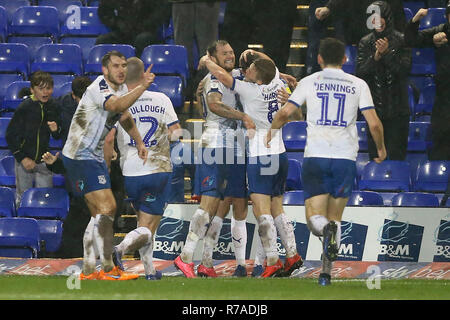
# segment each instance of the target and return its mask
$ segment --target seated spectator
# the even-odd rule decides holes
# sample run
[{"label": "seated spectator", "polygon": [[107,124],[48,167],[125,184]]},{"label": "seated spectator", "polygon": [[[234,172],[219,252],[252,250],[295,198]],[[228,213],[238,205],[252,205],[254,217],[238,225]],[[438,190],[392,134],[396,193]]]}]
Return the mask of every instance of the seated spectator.
[{"label": "seated spectator", "polygon": [[[387,160],[405,160],[408,140],[410,110],[408,96],[408,77],[411,66],[411,49],[404,48],[404,35],[394,29],[393,16],[389,4],[385,1],[376,1],[371,4],[380,8],[379,25],[369,34],[363,37],[359,43],[356,71],[356,75],[367,82],[371,91],[375,108],[384,128],[384,140],[387,152]],[[377,150],[370,132],[368,132],[368,148],[370,160],[378,157]]]},{"label": "seated spectator", "polygon": [[98,10],[98,15],[102,23],[112,30],[110,33],[99,35],[95,44],[128,44],[134,46],[136,50],[136,56],[140,57],[144,48],[149,45],[161,42],[158,35],[159,30],[163,24],[168,24],[170,17],[170,7],[167,1],[149,0],[135,0],[131,1],[115,0],[100,0]]},{"label": "seated spectator", "polygon": [[72,118],[75,112],[79,102],[84,93],[86,89],[92,82],[90,78],[85,76],[76,77],[72,82],[71,92],[67,94],[57,98],[56,101],[60,115],[61,121],[61,138],[63,142],[63,146],[65,144],[69,130]]},{"label": "seated spectator", "polygon": [[48,150],[50,135],[55,139],[59,139],[61,134],[60,120],[55,102],[52,98],[54,80],[48,72],[37,71],[32,75],[30,80],[31,86],[30,88],[32,95],[21,102],[14,114],[8,126],[6,133],[6,138],[8,146],[15,158],[16,205],[19,207],[23,192],[29,188],[33,187],[35,181],[35,187],[53,187],[53,177],[51,172],[41,160],[42,155]]},{"label": "seated spectator", "polygon": [[429,156],[429,160],[450,160],[450,58],[450,48],[449,44],[450,32],[450,1],[446,8],[446,12],[447,22],[434,27],[419,31],[420,20],[428,14],[428,9],[420,9],[414,17],[407,23],[405,34],[405,41],[407,46],[414,47],[430,47],[435,48],[436,72],[434,79],[436,86],[436,94],[432,111],[431,120],[431,131],[432,147]]}]

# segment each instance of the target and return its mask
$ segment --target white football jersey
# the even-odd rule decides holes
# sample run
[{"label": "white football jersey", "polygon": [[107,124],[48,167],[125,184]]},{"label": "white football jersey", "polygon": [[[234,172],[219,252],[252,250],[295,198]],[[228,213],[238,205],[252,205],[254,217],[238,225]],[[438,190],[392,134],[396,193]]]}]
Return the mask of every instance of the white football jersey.
[{"label": "white football jersey", "polygon": [[[211,148],[232,148],[236,147],[235,140],[236,130],[240,125],[241,120],[229,119],[220,116],[211,111],[207,99],[208,94],[215,92],[222,94],[222,102],[229,107],[237,109],[237,102],[236,93],[226,87],[211,74],[209,73],[204,78],[205,82],[203,91],[201,96],[203,109],[203,116],[205,119],[205,128],[202,134],[201,141],[201,146]],[[231,75],[235,78],[243,78],[239,69],[234,69]]]},{"label": "white football jersey", "polygon": [[307,139],[304,157],[313,157],[330,158],[356,160],[359,147],[356,123],[358,108],[362,111],[367,109],[374,108],[373,102],[369,87],[365,81],[350,74],[345,73],[342,69],[326,68],[322,71],[317,72],[301,80],[288,100],[299,107],[305,102],[307,106]]},{"label": "white football jersey", "polygon": [[119,124],[118,129],[117,142],[120,153],[120,163],[124,176],[139,176],[162,172],[172,172],[172,167],[170,153],[170,144],[168,131],[168,127],[179,122],[176,113],[170,100],[165,94],[158,92],[145,91],[128,110],[131,114],[136,124],[136,126],[148,150],[148,157],[146,163],[143,164],[144,160],[140,159],[138,155],[138,151],[135,146],[135,142]]},{"label": "white football jersey", "polygon": [[231,89],[238,93],[244,109],[244,112],[254,121],[256,128],[255,136],[249,140],[249,156],[253,157],[274,154],[279,154],[285,152],[284,144],[282,139],[281,130],[277,130],[273,137],[268,149],[263,142],[265,138],[277,111],[282,107],[277,98],[277,90],[285,88],[285,83],[281,80],[277,68],[275,78],[267,85],[259,85],[255,83],[235,79]]},{"label": "white football jersey", "polygon": [[116,91],[111,88],[106,81],[103,76],[99,76],[86,90],[82,98],[79,103],[71,122],[67,140],[63,149],[63,155],[70,159],[79,160],[92,160],[103,161],[104,157],[103,150],[104,140],[107,134],[120,117],[119,113],[108,111],[104,109],[104,105],[111,96],[122,96],[128,92],[127,86],[123,83]]}]

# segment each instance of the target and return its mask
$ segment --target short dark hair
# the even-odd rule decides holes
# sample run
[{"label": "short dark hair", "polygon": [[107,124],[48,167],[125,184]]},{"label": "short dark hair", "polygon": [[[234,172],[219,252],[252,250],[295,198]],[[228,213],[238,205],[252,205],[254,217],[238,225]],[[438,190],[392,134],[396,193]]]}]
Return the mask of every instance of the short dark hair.
[{"label": "short dark hair", "polygon": [[103,67],[107,67],[110,61],[112,56],[116,56],[125,60],[126,60],[126,57],[120,52],[116,50],[112,50],[105,54],[102,58],[102,65]]},{"label": "short dark hair", "polygon": [[342,62],[345,55],[345,44],[341,41],[337,39],[333,38],[325,38],[320,41],[319,53],[323,60],[325,65],[342,65]]},{"label": "short dark hair", "polygon": [[257,72],[257,76],[260,81],[264,84],[266,85],[270,83],[274,78],[276,73],[276,67],[272,60],[260,58],[257,58],[253,63]]},{"label": "short dark hair", "polygon": [[145,66],[142,60],[136,57],[132,57],[127,59],[128,69],[126,77],[126,82],[129,83],[135,83],[139,81],[141,79],[142,75],[145,71]]},{"label": "short dark hair", "polygon": [[245,72],[255,60],[256,60],[260,57],[258,55],[251,52],[247,52],[247,53],[245,56],[245,57],[247,61],[244,60],[244,56],[242,55],[240,58],[239,63],[239,67]]},{"label": "short dark hair", "polygon": [[52,77],[48,72],[40,71],[36,71],[31,75],[30,80],[30,87],[32,88],[42,86],[48,86],[53,88],[54,84],[54,81]]},{"label": "short dark hair", "polygon": [[225,40],[216,40],[210,44],[207,49],[207,51],[211,56],[215,56],[215,55],[217,51],[217,48],[220,44],[220,46],[224,46],[230,44]]},{"label": "short dark hair", "polygon": [[85,76],[78,76],[80,77],[76,77],[72,82],[71,88],[74,95],[79,98],[83,98],[82,97],[87,88],[92,82],[92,81],[89,77]]}]

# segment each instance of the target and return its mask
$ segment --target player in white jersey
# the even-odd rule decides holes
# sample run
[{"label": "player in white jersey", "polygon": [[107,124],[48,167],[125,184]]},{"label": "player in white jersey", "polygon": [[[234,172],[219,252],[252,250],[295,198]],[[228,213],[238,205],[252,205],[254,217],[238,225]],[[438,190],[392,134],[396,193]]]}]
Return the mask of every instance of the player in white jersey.
[{"label": "player in white jersey", "polygon": [[[238,93],[246,114],[250,115],[256,126],[256,130],[250,134],[247,173],[250,197],[253,203],[253,211],[258,222],[260,238],[267,257],[267,265],[261,277],[269,277],[282,275],[287,269],[296,268],[302,265],[302,260],[297,251],[292,226],[287,220],[282,207],[282,197],[284,192],[288,162],[283,143],[276,145],[271,149],[267,149],[264,144],[264,139],[271,122],[279,107],[277,96],[278,90],[284,89],[285,84],[280,78],[279,72],[270,58],[263,54],[251,51],[261,57],[255,60],[248,69],[245,76],[248,81],[237,80],[232,77],[213,61],[213,57],[207,55],[202,58],[200,63],[205,65],[213,75],[227,87]],[[276,229],[273,219],[280,215],[285,229],[289,229],[287,233],[289,243],[285,246],[289,251],[284,268],[278,255],[276,247]],[[277,136],[281,141],[281,133]]]},{"label": "player in white jersey", "polygon": [[350,74],[346,74],[341,68],[346,59],[345,54],[345,45],[337,39],[328,38],[321,41],[319,50],[318,61],[323,70],[302,79],[288,101],[277,114],[267,135],[267,146],[280,143],[271,139],[286,122],[289,115],[306,102],[307,108],[307,140],[302,168],[302,183],[303,181],[307,224],[311,232],[315,235],[323,238],[322,272],[319,277],[319,285],[330,285],[332,263],[337,257],[340,240],[340,223],[345,206],[352,191],[352,187],[356,172],[355,162],[358,150],[358,138],[356,124],[358,109],[362,112],[377,146],[378,158],[373,159],[378,163],[386,159],[386,152],[383,136],[383,127],[375,111],[370,91],[366,82]]},{"label": "player in white jersey", "polygon": [[[123,270],[122,255],[138,250],[145,269],[145,276],[147,280],[160,280],[162,273],[153,267],[153,239],[167,204],[167,195],[163,193],[171,176],[172,168],[170,153],[170,141],[178,140],[181,130],[177,116],[170,100],[165,94],[158,92],[145,91],[121,118],[128,117],[135,123],[138,130],[148,151],[147,160],[143,166],[135,145],[136,143],[123,127],[117,127],[117,142],[120,153],[120,163],[124,179],[126,193],[131,200],[138,217],[138,224],[137,228],[128,233],[120,244],[114,247],[113,260],[117,267]],[[127,60],[128,70],[126,80],[128,90],[132,90],[141,83],[144,76],[144,63],[138,57],[132,57]]]},{"label": "player in white jersey", "polygon": [[[102,69],[103,75],[99,76],[87,89],[80,101],[72,120],[67,140],[62,152],[64,165],[75,196],[83,196],[92,216],[83,237],[84,249],[83,271],[80,275],[80,279],[124,280],[136,278],[137,275],[129,275],[114,266],[112,259],[113,243],[113,221],[116,209],[116,203],[110,185],[109,173],[104,159],[103,148],[105,137],[123,112],[129,108],[153,82],[154,74],[150,73],[151,67],[148,68],[142,81],[134,90],[128,92],[127,88],[124,83],[127,70],[127,62],[124,55],[116,51],[111,51],[102,57]],[[138,152],[141,159],[146,159],[147,151],[133,121],[125,121],[128,123],[120,123],[128,128],[128,133],[135,139]],[[94,242],[99,252],[103,269],[99,273],[95,269],[96,256],[94,250]]]},{"label": "player in white jersey", "polygon": [[[242,149],[236,151],[241,154],[240,163],[235,154],[235,142],[236,120],[241,120],[246,128],[254,128],[254,124],[250,117],[236,109],[236,99],[235,94],[226,88],[209,73],[204,79],[204,87],[202,97],[202,104],[204,108],[204,115],[206,119],[205,130],[201,138],[202,155],[201,164],[197,166],[196,173],[199,177],[201,200],[200,205],[192,217],[186,242],[181,254],[174,261],[175,266],[189,278],[195,277],[194,268],[192,260],[194,251],[199,240],[204,237],[204,248],[202,261],[197,269],[197,273],[202,276],[217,277],[212,262],[213,249],[218,240],[224,216],[216,215],[221,198],[233,197],[233,204],[236,208],[233,213],[238,225],[234,230],[240,230],[240,234],[246,233],[245,220],[246,216],[247,198],[245,190],[245,160]],[[239,70],[234,70],[235,60],[233,49],[226,41],[218,40],[209,46],[208,51],[215,56],[231,77],[240,75]],[[237,259],[245,272],[245,249],[243,247],[244,257]],[[229,185],[237,185],[231,190]]]}]

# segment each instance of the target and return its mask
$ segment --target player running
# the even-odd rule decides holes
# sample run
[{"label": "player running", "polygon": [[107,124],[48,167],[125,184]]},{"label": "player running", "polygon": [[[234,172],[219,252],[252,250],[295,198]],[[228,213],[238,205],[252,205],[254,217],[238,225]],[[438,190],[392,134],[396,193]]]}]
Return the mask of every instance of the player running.
[{"label": "player running", "polygon": [[[137,228],[128,233],[119,245],[114,247],[113,260],[116,266],[123,270],[122,255],[138,250],[144,266],[146,280],[160,280],[162,273],[153,267],[153,239],[167,204],[167,195],[163,193],[171,175],[172,167],[170,153],[170,141],[178,140],[181,130],[178,119],[170,99],[164,94],[159,92],[145,91],[129,109],[129,112],[123,114],[120,120],[121,124],[127,119],[129,123],[135,122],[138,131],[143,138],[143,142],[148,150],[147,158],[144,164],[139,156],[135,147],[136,142],[131,138],[127,131],[127,127],[123,125],[117,129],[117,142],[120,153],[120,163],[124,179],[126,193],[131,200],[134,208],[137,212],[138,224]],[[133,90],[141,83],[144,77],[144,63],[138,58],[132,57],[127,60],[128,66],[126,81],[129,90]]]},{"label": "player running", "polygon": [[358,140],[356,124],[358,108],[362,113],[366,120],[377,147],[378,157],[374,159],[378,164],[386,158],[386,152],[383,136],[383,127],[375,111],[370,91],[366,82],[352,75],[345,73],[341,68],[346,59],[345,54],[345,46],[341,41],[331,38],[327,38],[321,41],[318,57],[318,61],[323,70],[302,79],[288,101],[275,116],[271,128],[267,133],[267,147],[273,148],[281,142],[272,138],[277,137],[279,130],[286,122],[290,114],[306,102],[307,108],[307,140],[302,168],[302,179],[304,190],[306,219],[309,230],[315,235],[323,238],[322,271],[318,280],[320,285],[329,285],[331,281],[331,275],[332,262],[337,258],[341,235],[340,224],[344,208],[352,191],[352,187],[356,172],[356,158],[358,150]]},{"label": "player running", "polygon": [[[127,72],[127,60],[120,52],[112,51],[102,57],[102,69],[103,75],[99,76],[87,89],[78,106],[72,120],[67,140],[62,152],[64,165],[75,196],[83,196],[92,216],[90,221],[86,228],[83,240],[84,251],[83,262],[83,269],[79,279],[121,280],[136,279],[139,275],[130,275],[115,267],[112,260],[113,242],[113,221],[116,209],[116,203],[111,189],[109,173],[104,158],[103,147],[106,135],[124,112],[141,96],[154,80],[154,74],[150,73],[151,67],[146,71],[142,80],[136,88],[128,92],[127,86],[124,84]],[[147,150],[140,136],[135,129],[134,121],[126,128],[136,142],[137,153],[141,159],[147,159]],[[94,244],[100,255],[102,268],[100,272],[95,271],[96,256]]]}]

